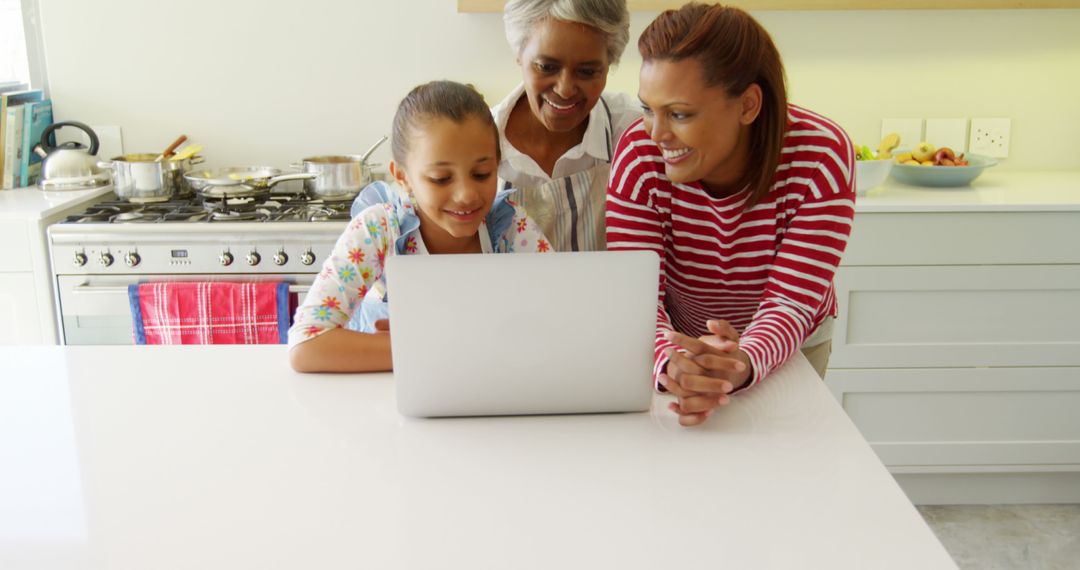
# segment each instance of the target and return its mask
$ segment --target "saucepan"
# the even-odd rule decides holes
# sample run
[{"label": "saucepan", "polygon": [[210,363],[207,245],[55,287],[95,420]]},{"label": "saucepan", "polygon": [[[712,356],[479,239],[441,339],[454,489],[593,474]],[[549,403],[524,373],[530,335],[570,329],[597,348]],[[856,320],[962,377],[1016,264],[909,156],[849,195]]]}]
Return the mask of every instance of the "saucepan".
[{"label": "saucepan", "polygon": [[373,165],[366,161],[370,156],[388,138],[384,136],[361,155],[332,155],[316,156],[304,158],[301,164],[292,164],[292,168],[299,169],[316,176],[304,181],[304,189],[310,198],[332,201],[353,199],[372,180],[371,171]]},{"label": "saucepan", "polygon": [[156,153],[137,153],[114,157],[109,161],[98,162],[99,167],[112,169],[114,190],[118,198],[138,203],[166,201],[175,196],[183,196],[191,191],[183,176],[195,165],[205,160],[200,156],[193,156],[189,158],[171,158],[164,160],[158,160],[160,155]]},{"label": "saucepan", "polygon": [[276,184],[290,180],[307,180],[315,178],[318,174],[310,173],[302,173],[282,174],[280,169],[264,166],[247,166],[243,167],[227,167],[208,170],[191,171],[185,174],[184,178],[195,192],[204,197],[217,199],[229,197],[238,198],[265,195]]}]

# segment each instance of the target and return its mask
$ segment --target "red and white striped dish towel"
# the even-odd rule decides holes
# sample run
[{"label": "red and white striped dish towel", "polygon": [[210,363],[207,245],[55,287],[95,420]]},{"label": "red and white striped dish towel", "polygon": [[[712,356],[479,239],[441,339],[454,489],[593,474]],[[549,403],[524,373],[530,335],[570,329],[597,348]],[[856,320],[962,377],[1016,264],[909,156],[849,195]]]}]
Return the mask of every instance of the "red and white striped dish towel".
[{"label": "red and white striped dish towel", "polygon": [[134,327],[134,336],[137,344],[270,344],[286,343],[289,324],[289,301],[288,284],[281,282],[152,282],[129,285],[128,291]]}]

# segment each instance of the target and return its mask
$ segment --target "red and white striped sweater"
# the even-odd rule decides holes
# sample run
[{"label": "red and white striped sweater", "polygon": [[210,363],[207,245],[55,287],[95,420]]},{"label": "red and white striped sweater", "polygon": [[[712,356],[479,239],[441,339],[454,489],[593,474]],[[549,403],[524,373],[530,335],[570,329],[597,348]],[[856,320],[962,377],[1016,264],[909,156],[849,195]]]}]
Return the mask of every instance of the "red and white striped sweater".
[{"label": "red and white striped sweater", "polygon": [[609,180],[606,220],[609,250],[648,249],[661,256],[660,286],[654,376],[667,366],[663,350],[673,345],[662,338],[663,332],[671,329],[695,337],[707,334],[706,319],[727,319],[741,334],[740,347],[747,353],[753,366],[752,385],[782,364],[827,317],[837,315],[833,277],[847,242],[854,213],[854,151],[847,134],[832,121],[802,108],[789,105],[788,130],[772,188],[759,204],[744,212],[748,189],[724,198],[711,198],[700,183],[679,184],[667,179],[660,149],[650,138],[640,120],[632,124],[619,140]]}]

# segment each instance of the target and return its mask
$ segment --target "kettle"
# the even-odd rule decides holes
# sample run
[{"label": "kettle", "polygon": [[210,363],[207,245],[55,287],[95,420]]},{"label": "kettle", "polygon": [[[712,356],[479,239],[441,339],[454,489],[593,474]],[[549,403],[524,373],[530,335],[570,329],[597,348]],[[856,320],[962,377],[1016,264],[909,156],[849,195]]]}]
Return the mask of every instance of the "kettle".
[{"label": "kettle", "polygon": [[[99,139],[92,129],[86,125],[75,121],[53,123],[43,131],[40,143],[34,147],[34,152],[43,158],[41,174],[38,184],[42,190],[82,190],[96,188],[110,183],[109,172],[100,169],[95,156],[99,147]],[[78,142],[68,142],[54,146],[50,145],[51,135],[61,127],[73,127],[81,130],[89,136],[90,142],[89,150]]]}]

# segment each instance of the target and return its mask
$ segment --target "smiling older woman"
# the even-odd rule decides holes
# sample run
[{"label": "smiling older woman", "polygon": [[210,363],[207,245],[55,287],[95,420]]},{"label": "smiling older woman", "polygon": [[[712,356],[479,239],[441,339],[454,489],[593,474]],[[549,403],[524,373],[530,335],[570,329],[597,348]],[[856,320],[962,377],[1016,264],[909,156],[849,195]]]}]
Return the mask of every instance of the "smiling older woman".
[{"label": "smiling older woman", "polygon": [[604,250],[605,246],[604,203],[614,144],[625,129],[642,114],[638,103],[625,94],[604,93],[610,66],[617,63],[629,39],[629,15],[625,0],[510,0],[504,8],[505,33],[523,73],[523,83],[492,109],[500,135],[502,158],[498,169],[503,188],[518,188],[515,200],[526,209],[558,251]]}]

